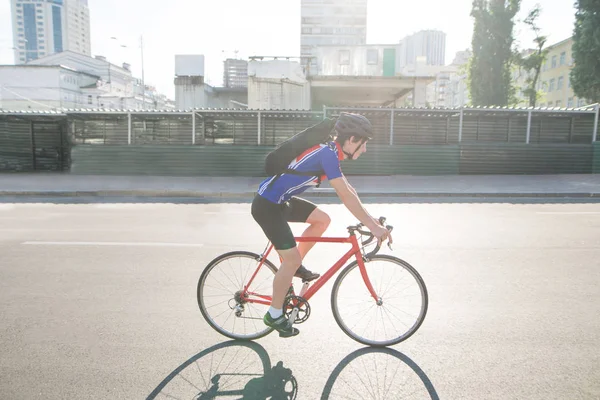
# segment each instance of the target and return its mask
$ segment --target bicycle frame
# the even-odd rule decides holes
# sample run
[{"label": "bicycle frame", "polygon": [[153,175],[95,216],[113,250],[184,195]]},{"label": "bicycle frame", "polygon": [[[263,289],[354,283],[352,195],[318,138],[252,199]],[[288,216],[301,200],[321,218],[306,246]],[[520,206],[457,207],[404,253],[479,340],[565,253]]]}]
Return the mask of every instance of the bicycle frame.
[{"label": "bicycle frame", "polygon": [[[352,243],[351,249],[347,252],[331,267],[309,287],[302,297],[307,301],[338,272],[346,263],[351,258],[355,256],[364,282],[372,297],[376,302],[379,299],[368,277],[362,255],[356,235],[351,235],[348,237],[295,237],[297,242],[335,243]],[[262,257],[256,270],[243,290],[246,302],[267,305],[271,305],[272,296],[247,291],[251,284],[273,248],[272,242],[265,253]],[[248,295],[256,296],[260,299],[250,299]]]}]

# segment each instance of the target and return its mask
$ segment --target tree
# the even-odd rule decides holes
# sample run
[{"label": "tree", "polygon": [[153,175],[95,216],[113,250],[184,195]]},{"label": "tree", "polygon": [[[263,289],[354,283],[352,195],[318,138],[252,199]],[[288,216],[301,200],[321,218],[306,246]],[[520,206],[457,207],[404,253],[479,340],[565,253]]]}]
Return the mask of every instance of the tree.
[{"label": "tree", "polygon": [[468,83],[472,104],[486,106],[507,106],[513,96],[514,91],[510,71],[513,60],[512,46],[514,40],[513,36],[514,18],[520,7],[520,0],[473,0],[471,15],[474,19],[474,30],[472,40],[472,48],[473,54],[469,63]]},{"label": "tree", "polygon": [[526,86],[523,92],[528,99],[530,107],[535,107],[539,97],[539,93],[536,88],[542,67],[546,59],[548,51],[544,47],[547,40],[546,36],[540,35],[540,27],[536,24],[541,12],[541,8],[538,3],[528,15],[523,22],[534,32],[535,36],[534,41],[536,45],[534,52],[526,56],[522,56],[519,52],[515,52],[515,63],[527,73]]},{"label": "tree", "polygon": [[573,40],[572,52],[574,64],[570,74],[571,85],[576,95],[580,98],[586,99],[594,103],[600,102],[600,2],[597,0],[575,0],[576,16]]}]

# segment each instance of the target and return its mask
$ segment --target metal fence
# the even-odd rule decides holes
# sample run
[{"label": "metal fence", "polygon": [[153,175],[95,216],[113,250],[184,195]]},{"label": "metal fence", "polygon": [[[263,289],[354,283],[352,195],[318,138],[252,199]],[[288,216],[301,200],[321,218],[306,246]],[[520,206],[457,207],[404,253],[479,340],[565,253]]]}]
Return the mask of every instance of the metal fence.
[{"label": "metal fence", "polygon": [[107,111],[80,111],[67,114],[73,144],[134,145],[274,145],[327,117],[331,117],[344,111],[361,113],[370,119],[375,129],[374,144],[399,145],[403,144],[432,145],[481,142],[496,143],[541,143],[578,144],[595,142],[597,137],[598,107],[594,106],[586,109],[521,109],[499,108],[427,109],[334,108],[326,106],[322,112],[306,111],[213,110],[137,112]]}]

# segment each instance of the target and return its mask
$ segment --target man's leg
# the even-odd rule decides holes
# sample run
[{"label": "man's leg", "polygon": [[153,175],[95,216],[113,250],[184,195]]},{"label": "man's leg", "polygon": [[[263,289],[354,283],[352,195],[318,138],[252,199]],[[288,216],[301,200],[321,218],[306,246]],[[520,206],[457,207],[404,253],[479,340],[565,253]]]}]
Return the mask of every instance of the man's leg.
[{"label": "man's leg", "polygon": [[291,327],[283,314],[283,303],[292,281],[292,279],[296,271],[301,264],[301,258],[292,232],[285,218],[281,205],[272,203],[256,195],[252,205],[252,214],[276,249],[282,259],[282,263],[275,276],[273,282],[273,293],[271,307],[263,318],[265,324],[277,330],[282,337],[289,337],[299,334],[299,329]]},{"label": "man's leg", "polygon": [[[303,232],[302,237],[321,237],[330,225],[331,221],[330,217],[325,212],[318,208],[316,208],[309,216],[305,222],[311,225]],[[306,255],[312,248],[316,243],[314,242],[302,242],[298,244],[298,248],[302,261]]]},{"label": "man's leg", "polygon": [[301,264],[301,258],[297,247],[285,250],[277,250],[282,259],[281,265],[274,278],[273,285],[273,294],[271,307],[278,310],[282,309],[284,300],[292,281],[294,275]]},{"label": "man's leg", "polygon": [[[288,222],[308,223],[310,225],[305,230],[301,236],[304,237],[321,237],[327,229],[331,221],[329,216],[315,204],[307,200],[297,197],[293,197],[289,202],[289,208],[286,209],[286,218]],[[294,276],[302,278],[305,281],[311,281],[317,279],[320,275],[309,270],[302,265]],[[302,261],[306,255],[316,243],[314,242],[301,242],[297,244]]]}]

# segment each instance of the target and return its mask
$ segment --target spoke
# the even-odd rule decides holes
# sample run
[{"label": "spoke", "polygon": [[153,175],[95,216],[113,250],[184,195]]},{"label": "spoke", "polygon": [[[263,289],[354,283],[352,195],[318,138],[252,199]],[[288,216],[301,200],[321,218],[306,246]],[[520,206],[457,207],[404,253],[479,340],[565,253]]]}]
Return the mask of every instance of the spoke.
[{"label": "spoke", "polygon": [[[400,290],[394,291],[394,293],[401,293],[403,292],[408,288],[412,286],[415,286],[411,283]],[[417,286],[418,288],[418,284],[417,282]],[[386,292],[387,294],[387,291]]]},{"label": "spoke", "polygon": [[[412,327],[410,326],[414,326],[414,322],[413,325],[410,325],[409,325],[402,320],[392,312],[389,312],[389,313],[405,326],[410,329]],[[384,308],[387,308],[387,306],[384,306]],[[416,322],[416,319],[415,320]]]},{"label": "spoke", "polygon": [[221,305],[225,303],[227,303],[232,299],[228,299],[226,300],[225,300],[221,302],[217,303],[207,307],[205,307],[207,311],[210,308],[217,307],[215,306]]},{"label": "spoke", "polygon": [[[392,328],[393,328],[395,332],[399,332],[395,325],[394,326],[393,321],[390,320],[389,322],[392,326]],[[385,311],[386,314],[391,314],[386,308],[382,307],[382,315]]]},{"label": "spoke", "polygon": [[[214,281],[222,287],[224,291],[228,293],[232,293],[232,289],[228,288],[224,285],[222,281],[215,276],[211,276],[210,278],[213,282]],[[210,286],[208,282],[206,281],[205,280],[204,286],[206,286],[211,287],[217,289],[216,287],[212,286]]]},{"label": "spoke", "polygon": [[384,307],[388,307],[393,308],[413,318],[417,319],[418,317],[419,316],[415,316],[403,310],[392,304],[385,303]]},{"label": "spoke", "polygon": [[[367,310],[365,311],[368,311],[374,307],[375,307],[375,304],[374,304]],[[354,326],[355,328],[356,326],[358,323],[358,322],[350,329],[353,330],[354,330]],[[372,319],[372,316],[371,319],[369,321],[373,320]],[[359,321],[360,323],[360,320]],[[367,325],[368,327],[368,324]]]}]

